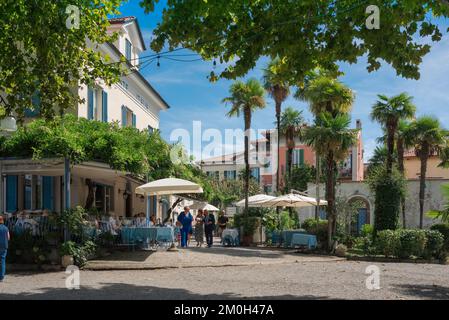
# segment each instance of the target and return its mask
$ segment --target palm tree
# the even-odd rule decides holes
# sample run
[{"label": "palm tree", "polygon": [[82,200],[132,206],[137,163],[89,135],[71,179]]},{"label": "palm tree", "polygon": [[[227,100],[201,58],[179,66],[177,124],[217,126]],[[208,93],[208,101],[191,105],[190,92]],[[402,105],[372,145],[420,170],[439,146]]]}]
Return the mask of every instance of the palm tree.
[{"label": "palm tree", "polygon": [[[309,103],[310,110],[316,117],[323,112],[328,112],[334,117],[340,114],[350,113],[354,100],[354,92],[337,79],[337,76],[342,73],[337,73],[327,70],[318,70],[310,73],[306,78],[303,85],[299,85],[295,97],[298,99]],[[320,170],[321,161],[317,153],[316,160],[316,196],[319,201],[319,192]],[[317,205],[314,218],[319,219],[319,208]]]},{"label": "palm tree", "polygon": [[280,138],[280,123],[282,104],[287,98],[290,92],[290,85],[289,81],[284,78],[286,73],[284,69],[285,66],[280,58],[274,58],[263,71],[264,72],[263,79],[263,84],[265,89],[273,99],[275,103],[276,120],[278,136],[277,141],[277,160],[276,183],[276,191],[279,191],[279,166]]},{"label": "palm tree", "polygon": [[301,88],[296,92],[295,97],[301,100],[309,103],[310,109],[313,114],[317,115],[323,112],[327,112],[334,116],[340,113],[348,113],[352,108],[354,100],[354,95],[353,91],[337,79],[329,75],[325,72],[320,72],[320,73],[313,75],[311,80],[306,83],[305,87]]},{"label": "palm tree", "polygon": [[378,95],[379,100],[373,105],[371,116],[372,119],[379,122],[384,126],[387,133],[387,139],[386,143],[387,147],[387,158],[386,165],[388,174],[391,174],[392,170],[394,153],[394,145],[395,137],[399,122],[402,119],[411,119],[414,117],[416,109],[412,102],[412,97],[405,93],[389,98],[384,95]]},{"label": "palm tree", "polygon": [[227,114],[228,117],[240,116],[242,112],[244,117],[245,137],[245,149],[244,153],[245,169],[245,183],[244,187],[245,199],[245,213],[247,213],[248,209],[249,178],[250,178],[249,151],[249,138],[250,133],[252,112],[265,107],[264,89],[258,80],[252,78],[245,83],[241,81],[237,81],[232,84],[229,91],[230,96],[223,99],[223,103],[230,104],[232,109]]},{"label": "palm tree", "polygon": [[305,130],[304,139],[307,144],[315,149],[316,153],[324,158],[326,165],[326,192],[328,223],[328,249],[332,250],[332,238],[336,230],[337,215],[336,208],[336,198],[335,194],[336,186],[337,162],[344,160],[347,156],[352,146],[356,143],[358,135],[358,129],[349,129],[350,121],[350,116],[347,114],[338,114],[335,116],[327,112],[325,112],[318,115],[315,121],[315,125]]},{"label": "palm tree", "polygon": [[[407,148],[410,147],[406,138],[407,131],[409,130],[410,123],[405,120],[401,119],[398,124],[396,135],[396,146],[397,152],[398,170],[404,177],[405,173],[404,158],[404,154]],[[405,230],[406,226],[405,195],[401,198],[401,207],[403,227]]]},{"label": "palm tree", "polygon": [[301,135],[304,123],[304,119],[302,115],[302,111],[296,110],[291,107],[287,107],[282,114],[280,124],[280,133],[285,136],[288,153],[287,162],[287,170],[286,170],[288,177],[291,177],[291,173],[293,160],[293,151],[295,147],[295,137],[301,137]]},{"label": "palm tree", "polygon": [[420,216],[420,228],[423,229],[423,223],[424,207],[426,183],[427,164],[430,157],[434,155],[439,154],[446,144],[448,135],[447,131],[442,128],[438,119],[430,116],[423,116],[412,122],[405,134],[406,141],[414,148],[416,156],[420,158],[420,189],[419,194]]}]

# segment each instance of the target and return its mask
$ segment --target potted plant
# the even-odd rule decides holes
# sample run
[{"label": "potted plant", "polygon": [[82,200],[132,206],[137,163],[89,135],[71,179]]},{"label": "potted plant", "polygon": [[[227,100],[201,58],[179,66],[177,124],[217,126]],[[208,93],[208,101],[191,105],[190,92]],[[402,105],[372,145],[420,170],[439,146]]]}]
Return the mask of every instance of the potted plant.
[{"label": "potted plant", "polygon": [[74,265],[74,258],[76,251],[76,245],[75,243],[71,241],[67,241],[62,244],[60,250],[61,260],[61,264],[63,268],[67,268],[70,265]]}]

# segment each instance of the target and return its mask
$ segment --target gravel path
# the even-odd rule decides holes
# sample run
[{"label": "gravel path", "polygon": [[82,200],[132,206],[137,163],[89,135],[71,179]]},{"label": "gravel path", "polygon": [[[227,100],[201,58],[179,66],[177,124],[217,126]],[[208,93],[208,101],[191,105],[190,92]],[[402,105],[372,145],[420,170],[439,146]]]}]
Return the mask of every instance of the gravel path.
[{"label": "gravel path", "polygon": [[[62,272],[38,274],[10,274],[0,286],[0,299],[15,299],[19,298],[34,299],[163,299],[239,299],[243,297],[262,299],[449,299],[449,266],[440,265],[381,263],[376,264],[380,270],[380,290],[368,290],[365,285],[366,278],[365,269],[370,263],[349,261],[305,262],[228,267],[211,267],[179,269],[108,271],[81,271],[81,290],[66,290],[65,285],[66,275]],[[211,276],[213,280],[210,286]]]}]

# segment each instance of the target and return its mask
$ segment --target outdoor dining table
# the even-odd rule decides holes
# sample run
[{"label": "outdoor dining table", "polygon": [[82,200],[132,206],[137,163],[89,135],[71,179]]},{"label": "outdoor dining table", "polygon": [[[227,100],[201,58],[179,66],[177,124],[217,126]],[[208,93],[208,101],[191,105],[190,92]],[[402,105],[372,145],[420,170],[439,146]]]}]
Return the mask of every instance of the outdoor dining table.
[{"label": "outdoor dining table", "polygon": [[305,234],[306,232],[306,231],[302,229],[297,229],[299,230],[285,230],[281,232],[281,241],[284,247],[286,247],[291,246],[293,235],[298,234]]},{"label": "outdoor dining table", "polygon": [[159,242],[174,242],[174,233],[172,228],[168,227],[125,227],[121,229],[121,236],[123,244],[129,244],[138,242],[147,243],[158,241]]},{"label": "outdoor dining table", "polygon": [[315,235],[305,234],[300,233],[296,233],[294,234],[293,234],[290,246],[294,248],[296,246],[305,246],[309,249],[312,249],[317,247],[317,239]]},{"label": "outdoor dining table", "polygon": [[236,229],[225,229],[222,234],[222,243],[224,244],[228,243],[233,246],[238,246],[239,244],[239,231]]}]

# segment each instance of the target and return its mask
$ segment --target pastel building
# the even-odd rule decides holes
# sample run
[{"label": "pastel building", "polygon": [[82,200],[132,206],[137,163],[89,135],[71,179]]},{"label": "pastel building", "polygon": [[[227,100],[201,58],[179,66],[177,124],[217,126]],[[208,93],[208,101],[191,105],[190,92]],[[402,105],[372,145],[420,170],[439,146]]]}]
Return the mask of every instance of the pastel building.
[{"label": "pastel building", "polygon": [[[135,17],[124,17],[110,20],[110,32],[117,32],[119,36],[115,42],[95,45],[98,51],[110,57],[113,62],[118,62],[122,56],[126,58],[126,72],[119,83],[107,87],[100,78],[93,87],[82,86],[77,94],[86,101],[65,112],[89,119],[107,122],[117,122],[122,126],[132,126],[141,130],[148,129],[150,134],[155,129],[159,128],[159,113],[170,108],[160,95],[142,75],[139,71],[139,55],[146,49],[138,22]],[[29,159],[0,159],[0,212],[14,212],[18,210],[38,210],[47,209],[58,212],[64,209],[67,200],[64,190],[64,181],[65,166],[63,159],[44,159],[37,161]],[[70,192],[69,202],[72,207],[79,205],[84,206],[88,191],[88,185],[93,186],[95,195],[94,206],[101,212],[118,216],[130,216],[146,210],[147,199],[134,193],[136,186],[146,182],[126,172],[120,172],[113,170],[103,163],[89,162],[71,167]],[[162,207],[167,205],[153,196],[150,200],[151,213],[162,212]],[[26,122],[32,121],[38,116],[38,112],[28,112]]]}]

